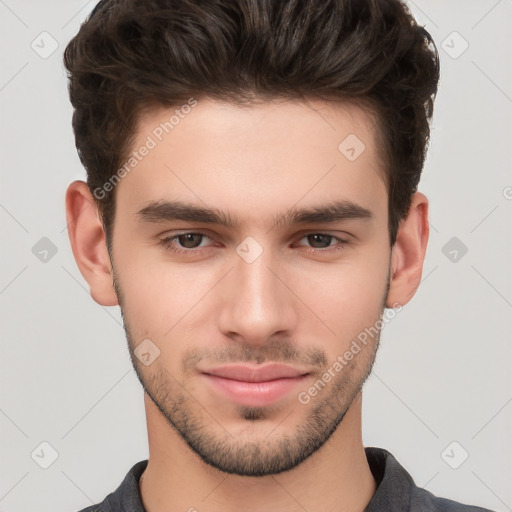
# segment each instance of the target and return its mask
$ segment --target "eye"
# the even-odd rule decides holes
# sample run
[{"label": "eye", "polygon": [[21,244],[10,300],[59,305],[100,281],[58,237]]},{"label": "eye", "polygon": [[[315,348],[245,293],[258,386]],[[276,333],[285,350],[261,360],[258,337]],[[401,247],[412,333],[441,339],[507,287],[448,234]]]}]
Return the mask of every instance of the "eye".
[{"label": "eye", "polygon": [[[343,249],[349,243],[348,240],[343,239],[334,235],[326,233],[311,233],[304,236],[301,240],[307,239],[308,243],[312,244],[314,246],[311,248],[306,248],[311,252],[319,252],[323,253],[327,252],[331,252]],[[334,241],[339,243],[332,246],[330,243]]]},{"label": "eye", "polygon": [[[201,248],[200,244],[203,238],[209,238],[207,235],[201,232],[186,232],[179,234],[173,235],[160,240],[160,245],[173,252],[178,253],[187,253],[198,252],[194,249]],[[181,247],[175,245],[175,242],[179,243]]]}]

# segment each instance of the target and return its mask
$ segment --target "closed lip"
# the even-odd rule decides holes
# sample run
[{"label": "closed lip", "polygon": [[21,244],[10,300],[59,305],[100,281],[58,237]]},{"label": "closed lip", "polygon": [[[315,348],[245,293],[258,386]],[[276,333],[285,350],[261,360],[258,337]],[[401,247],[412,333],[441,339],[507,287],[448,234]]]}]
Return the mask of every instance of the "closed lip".
[{"label": "closed lip", "polygon": [[237,364],[233,365],[228,365],[205,370],[202,370],[202,373],[218,377],[245,382],[264,382],[286,378],[295,378],[303,376],[309,373],[307,370],[299,369],[289,366],[281,364],[271,364],[254,366]]}]

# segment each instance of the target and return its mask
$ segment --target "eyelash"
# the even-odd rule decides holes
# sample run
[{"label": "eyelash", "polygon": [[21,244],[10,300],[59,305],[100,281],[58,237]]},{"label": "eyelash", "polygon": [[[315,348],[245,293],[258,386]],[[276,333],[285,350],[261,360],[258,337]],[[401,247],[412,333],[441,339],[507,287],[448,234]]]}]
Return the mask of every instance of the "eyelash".
[{"label": "eyelash", "polygon": [[[166,249],[176,254],[186,254],[191,255],[199,252],[207,247],[192,248],[188,249],[178,248],[171,243],[183,235],[200,235],[207,238],[211,238],[207,234],[199,231],[194,231],[192,232],[185,232],[170,236],[160,240],[158,243]],[[343,250],[350,243],[346,240],[328,233],[318,232],[312,232],[304,235],[300,240],[312,235],[321,235],[330,237],[339,242],[339,245],[331,248],[318,249],[316,248],[305,248],[312,253],[325,253],[330,254],[337,251]]]}]

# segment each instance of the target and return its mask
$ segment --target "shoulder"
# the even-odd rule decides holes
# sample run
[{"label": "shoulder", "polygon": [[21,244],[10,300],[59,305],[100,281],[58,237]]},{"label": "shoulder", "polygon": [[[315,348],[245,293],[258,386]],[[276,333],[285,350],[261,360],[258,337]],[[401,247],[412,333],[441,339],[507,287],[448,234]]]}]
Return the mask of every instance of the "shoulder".
[{"label": "shoulder", "polygon": [[106,496],[104,500],[100,503],[92,505],[76,512],[121,512],[125,511],[136,512],[144,512],[139,487],[139,480],[141,475],[147,466],[148,460],[146,459],[135,464],[128,472],[118,488]]},{"label": "shoulder", "polygon": [[396,512],[493,512],[488,509],[465,504],[448,499],[438,497],[425,489],[418,487],[411,476],[390,452],[384,449],[375,447],[366,447],[365,450],[369,466],[377,484],[377,489],[365,512],[380,512],[384,510],[392,510]]},{"label": "shoulder", "polygon": [[476,506],[465,504],[445,498],[438,497],[423,488],[415,487],[412,493],[410,510],[416,512],[492,512],[491,510]]}]

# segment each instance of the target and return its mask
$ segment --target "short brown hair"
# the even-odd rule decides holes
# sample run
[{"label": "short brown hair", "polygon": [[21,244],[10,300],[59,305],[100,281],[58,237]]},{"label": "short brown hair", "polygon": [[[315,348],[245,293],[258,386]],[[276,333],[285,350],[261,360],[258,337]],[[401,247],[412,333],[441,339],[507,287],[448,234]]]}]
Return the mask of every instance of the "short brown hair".
[{"label": "short brown hair", "polygon": [[[133,143],[139,117],[144,108],[153,105],[171,107],[186,103],[188,99],[205,97],[236,103],[268,99],[335,98],[366,104],[376,116],[379,146],[388,188],[390,245],[394,245],[399,224],[409,209],[412,194],[416,192],[423,166],[430,133],[430,124],[439,78],[439,56],[430,34],[416,22],[405,4],[398,0],[101,0],[65,49],[64,60],[68,72],[70,100],[74,108],[73,125],[78,153],[87,173],[87,181],[91,192],[108,181],[125,159]],[[110,249],[115,211],[115,190],[96,200]]]}]

